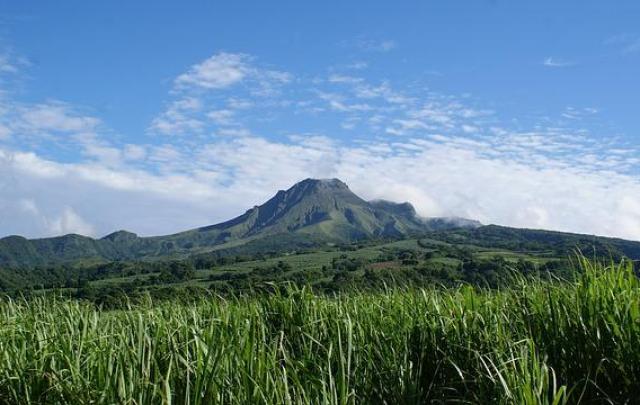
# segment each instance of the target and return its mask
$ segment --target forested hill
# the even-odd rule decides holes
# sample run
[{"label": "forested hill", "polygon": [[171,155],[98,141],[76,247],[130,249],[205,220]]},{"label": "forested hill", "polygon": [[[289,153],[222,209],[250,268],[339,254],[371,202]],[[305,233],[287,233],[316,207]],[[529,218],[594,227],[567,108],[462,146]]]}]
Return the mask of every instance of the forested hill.
[{"label": "forested hill", "polygon": [[284,252],[363,240],[394,239],[425,236],[455,244],[468,244],[513,250],[551,250],[557,255],[565,255],[580,250],[586,255],[640,258],[640,243],[616,239],[539,230],[518,229],[491,225],[483,226],[477,221],[458,218],[421,218],[410,203],[397,203],[386,201],[367,201],[354,194],[345,183],[337,179],[307,179],[296,184],[287,190],[281,190],[263,204],[250,209],[240,216],[225,222],[164,236],[142,237],[128,231],[118,231],[99,239],[73,234],[56,237],[30,240],[16,235],[0,239],[0,268],[29,268],[39,266],[83,266],[114,261],[141,260],[173,260],[206,254],[221,256],[232,254],[254,254],[268,252]]},{"label": "forested hill", "polygon": [[635,260],[640,260],[640,242],[632,241],[616,238],[610,238],[591,235],[576,234],[544,230],[514,228],[494,225],[488,225],[470,229],[455,229],[434,232],[430,236],[439,240],[457,244],[471,244],[491,248],[497,248],[518,251],[548,251],[554,255],[569,255],[580,252],[586,256],[610,257],[614,259],[625,257]]},{"label": "forested hill", "polygon": [[141,237],[127,231],[118,231],[100,239],[95,239],[79,235],[68,235],[51,238],[29,240],[19,236],[11,236],[0,240],[0,266],[11,267],[27,267],[57,264],[87,264],[116,260],[176,258],[213,251],[230,250],[289,250],[331,243],[341,243],[374,238],[400,238],[429,231],[480,226],[478,222],[456,218],[435,218],[427,219],[419,217],[411,204],[385,201],[366,201],[354,194],[345,183],[337,179],[306,179],[285,190],[278,191],[272,198],[263,204],[249,209],[242,215],[222,223],[165,236]]}]

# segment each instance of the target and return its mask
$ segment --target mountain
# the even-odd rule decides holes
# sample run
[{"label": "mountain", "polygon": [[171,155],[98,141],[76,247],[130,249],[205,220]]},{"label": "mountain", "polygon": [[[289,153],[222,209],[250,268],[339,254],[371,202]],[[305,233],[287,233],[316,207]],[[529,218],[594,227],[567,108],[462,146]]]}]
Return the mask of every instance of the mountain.
[{"label": "mountain", "polygon": [[51,238],[29,240],[18,236],[12,236],[0,239],[0,266],[11,267],[29,267],[63,263],[86,264],[113,260],[148,259],[163,257],[176,257],[219,250],[249,248],[253,251],[264,249],[279,250],[330,243],[338,243],[371,238],[396,238],[428,232],[459,228],[476,228],[480,226],[478,222],[456,218],[437,218],[427,219],[419,217],[411,204],[385,201],[366,201],[354,194],[345,183],[337,179],[306,179],[285,190],[278,191],[276,195],[262,205],[253,207],[241,215],[226,222],[165,236],[141,237],[126,231],[117,231],[98,240],[80,235],[68,235]]},{"label": "mountain", "polygon": [[19,236],[11,236],[0,239],[0,268],[24,268],[55,265],[87,265],[119,260],[146,260],[180,258],[214,252],[219,255],[251,254],[261,252],[283,252],[335,243],[344,243],[373,238],[392,239],[413,236],[423,236],[455,244],[483,246],[497,249],[553,251],[558,255],[569,255],[576,249],[600,255],[616,257],[626,256],[636,260],[640,260],[640,243],[618,239],[538,230],[517,229],[492,225],[482,226],[479,222],[461,218],[421,218],[410,203],[397,203],[383,200],[367,201],[354,194],[345,183],[336,179],[306,179],[285,190],[279,191],[265,203],[247,210],[244,214],[225,222],[164,236],[144,237],[123,230],[112,233],[100,239],[73,234],[56,237],[30,240]]},{"label": "mountain", "polygon": [[390,203],[388,207],[379,207],[362,199],[349,190],[346,184],[337,179],[325,180],[306,179],[285,191],[278,191],[276,195],[261,206],[256,206],[240,216],[227,222],[191,231],[176,236],[187,235],[191,236],[195,233],[209,237],[216,235],[217,242],[227,242],[235,240],[248,240],[269,235],[288,233],[295,233],[302,237],[318,238],[336,241],[345,241],[376,236],[397,236],[422,229],[425,225],[415,214],[413,207],[410,213],[395,209],[399,204]]}]

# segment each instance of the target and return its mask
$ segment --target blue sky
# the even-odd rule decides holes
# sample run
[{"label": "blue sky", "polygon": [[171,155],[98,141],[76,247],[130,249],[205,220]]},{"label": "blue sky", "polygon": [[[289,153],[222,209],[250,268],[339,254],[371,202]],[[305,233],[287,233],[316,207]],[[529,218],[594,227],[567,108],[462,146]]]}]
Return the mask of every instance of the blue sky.
[{"label": "blue sky", "polygon": [[458,215],[506,225],[555,229],[640,239],[640,178],[638,98],[640,91],[640,3],[629,1],[508,2],[504,1],[325,2],[124,2],[46,1],[14,2],[0,0],[0,216],[0,236],[15,233],[36,237],[71,232],[99,236],[122,227],[145,235],[173,232],[226,219],[268,198],[274,191],[306,177],[340,177],[363,197],[411,201],[424,216]]}]

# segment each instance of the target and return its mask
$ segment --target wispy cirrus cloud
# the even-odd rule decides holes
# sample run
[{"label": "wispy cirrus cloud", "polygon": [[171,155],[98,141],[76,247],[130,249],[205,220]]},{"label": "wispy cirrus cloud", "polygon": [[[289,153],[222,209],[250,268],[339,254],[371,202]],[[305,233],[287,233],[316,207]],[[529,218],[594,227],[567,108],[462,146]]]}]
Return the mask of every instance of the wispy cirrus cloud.
[{"label": "wispy cirrus cloud", "polygon": [[563,68],[575,66],[576,64],[575,62],[558,58],[550,57],[548,57],[543,60],[542,64],[547,67],[552,68]]},{"label": "wispy cirrus cloud", "polygon": [[216,126],[235,126],[239,123],[233,121],[234,110],[246,110],[256,107],[256,100],[266,100],[279,96],[281,87],[293,81],[293,76],[289,73],[258,65],[255,58],[246,54],[221,52],[213,55],[203,61],[192,66],[184,73],[176,77],[171,93],[174,97],[164,112],[154,118],[149,128],[149,132],[164,135],[182,136],[187,134],[196,135],[208,131],[213,134],[212,123]]},{"label": "wispy cirrus cloud", "polygon": [[580,120],[586,117],[592,117],[600,111],[596,108],[590,107],[581,108],[577,108],[569,106],[565,110],[561,115],[564,118],[574,120]]},{"label": "wispy cirrus cloud", "polygon": [[183,135],[187,133],[193,134],[198,133],[204,128],[205,124],[201,119],[197,118],[197,114],[202,110],[202,103],[200,99],[192,96],[186,96],[170,103],[167,109],[160,115],[153,119],[149,129],[153,132],[166,135]]}]

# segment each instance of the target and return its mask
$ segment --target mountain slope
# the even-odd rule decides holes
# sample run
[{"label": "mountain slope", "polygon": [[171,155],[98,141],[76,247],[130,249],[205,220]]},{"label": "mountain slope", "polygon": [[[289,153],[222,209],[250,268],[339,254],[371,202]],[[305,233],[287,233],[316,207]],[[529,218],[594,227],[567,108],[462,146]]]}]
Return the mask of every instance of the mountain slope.
[{"label": "mountain slope", "polygon": [[489,225],[476,228],[461,228],[435,233],[429,236],[434,238],[452,243],[463,244],[471,244],[484,247],[520,251],[550,251],[559,256],[573,255],[579,251],[587,257],[593,256],[611,258],[617,261],[622,257],[626,257],[636,260],[640,260],[640,242],[629,241],[617,238],[609,238],[596,236],[544,230],[510,228],[496,225]]},{"label": "mountain slope", "polygon": [[73,234],[50,238],[28,240],[17,235],[0,239],[0,267],[11,268],[55,265],[62,264],[79,265],[118,260],[139,260],[173,258],[216,251],[220,254],[237,254],[250,252],[287,251],[329,243],[339,243],[372,238],[399,238],[414,235],[424,235],[453,243],[472,244],[497,248],[553,250],[562,255],[571,254],[576,247],[586,252],[594,250],[603,255],[626,256],[636,260],[640,259],[640,243],[617,239],[546,231],[538,231],[492,226],[482,226],[478,222],[460,218],[420,218],[410,203],[397,203],[380,200],[368,202],[355,195],[344,183],[336,179],[324,180],[306,179],[286,190],[282,190],[262,205],[253,207],[241,215],[226,222],[165,236],[141,237],[126,231],[118,231],[99,239]]},{"label": "mountain slope", "polygon": [[398,204],[386,201],[367,202],[351,192],[346,184],[336,179],[325,180],[307,179],[296,184],[286,191],[282,190],[264,204],[252,208],[242,215],[229,221],[171,235],[152,237],[140,237],[127,231],[117,231],[98,240],[78,235],[68,235],[52,238],[29,240],[16,236],[0,239],[0,265],[10,267],[31,266],[61,263],[88,262],[178,256],[237,247],[249,243],[267,245],[274,249],[331,242],[343,242],[376,237],[399,237],[434,230],[480,226],[472,221],[461,223],[445,218],[426,220],[417,216],[413,207],[408,203]]}]

